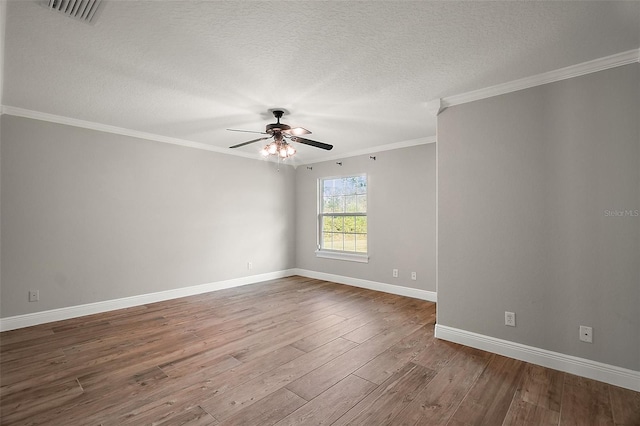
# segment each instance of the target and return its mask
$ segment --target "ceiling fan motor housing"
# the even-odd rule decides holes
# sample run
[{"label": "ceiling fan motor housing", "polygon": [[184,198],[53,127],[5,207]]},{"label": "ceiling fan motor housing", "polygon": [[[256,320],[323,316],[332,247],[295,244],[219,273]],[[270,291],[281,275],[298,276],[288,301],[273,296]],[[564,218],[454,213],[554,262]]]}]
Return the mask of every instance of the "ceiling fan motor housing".
[{"label": "ceiling fan motor housing", "polygon": [[[300,137],[300,136],[312,133],[306,129],[300,127],[292,128],[288,125],[280,122],[280,118],[284,115],[285,111],[279,109],[271,110],[277,122],[266,125],[266,131],[262,134],[267,134],[271,136],[256,139],[231,146],[231,149],[236,148],[273,137],[276,144],[282,149],[287,147],[287,155],[282,158],[287,158],[296,153],[294,150],[284,138],[291,139],[291,142],[295,142],[327,150],[331,150],[333,147],[332,145],[323,143]],[[245,130],[227,129],[233,131],[243,131]],[[273,152],[268,151],[268,155],[274,155]],[[245,131],[252,133],[263,133],[261,132]],[[294,152],[289,152],[288,146]],[[267,152],[265,147],[263,151]],[[270,146],[274,144],[272,142]]]},{"label": "ceiling fan motor housing", "polygon": [[276,133],[287,130],[289,130],[292,128],[290,126],[282,123],[280,123],[280,119],[284,114],[284,110],[273,110],[273,116],[277,119],[277,123],[267,124],[266,128],[266,132],[270,134]]},{"label": "ceiling fan motor housing", "polygon": [[271,124],[267,124],[266,128],[266,132],[270,134],[271,134],[278,131],[290,130],[291,128],[290,126],[282,123],[273,123]]}]

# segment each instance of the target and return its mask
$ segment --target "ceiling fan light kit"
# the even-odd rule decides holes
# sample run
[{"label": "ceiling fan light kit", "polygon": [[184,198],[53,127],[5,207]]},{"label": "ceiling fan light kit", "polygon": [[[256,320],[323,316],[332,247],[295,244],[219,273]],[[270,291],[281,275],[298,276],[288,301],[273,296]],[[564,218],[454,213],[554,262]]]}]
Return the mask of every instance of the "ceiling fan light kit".
[{"label": "ceiling fan light kit", "polygon": [[226,130],[233,131],[264,134],[269,136],[259,138],[231,146],[230,149],[236,148],[256,142],[273,138],[273,141],[263,147],[260,153],[263,157],[276,156],[280,159],[286,159],[291,157],[296,154],[296,150],[287,140],[308,145],[327,150],[333,149],[332,145],[299,137],[301,135],[311,134],[310,130],[301,127],[291,128],[288,124],[280,123],[280,119],[284,114],[284,110],[275,109],[272,112],[277,121],[276,123],[267,124],[265,132],[258,132],[245,130],[229,129]]},{"label": "ceiling fan light kit", "polygon": [[264,147],[260,152],[263,157],[267,157],[271,155],[278,155],[281,159],[285,159],[293,156],[296,152],[295,148],[289,144],[285,141],[281,140],[279,141],[275,140],[269,144]]}]

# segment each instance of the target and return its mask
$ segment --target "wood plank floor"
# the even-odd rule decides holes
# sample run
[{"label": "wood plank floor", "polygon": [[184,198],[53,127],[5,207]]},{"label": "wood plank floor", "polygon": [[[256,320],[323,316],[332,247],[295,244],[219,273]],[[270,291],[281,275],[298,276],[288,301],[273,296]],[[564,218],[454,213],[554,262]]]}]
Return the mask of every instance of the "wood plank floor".
[{"label": "wood plank floor", "polygon": [[0,334],[0,424],[5,425],[345,425],[628,425],[640,425],[640,393],[631,391],[443,341],[434,338],[435,304],[428,302],[300,277],[289,278],[6,332]]}]

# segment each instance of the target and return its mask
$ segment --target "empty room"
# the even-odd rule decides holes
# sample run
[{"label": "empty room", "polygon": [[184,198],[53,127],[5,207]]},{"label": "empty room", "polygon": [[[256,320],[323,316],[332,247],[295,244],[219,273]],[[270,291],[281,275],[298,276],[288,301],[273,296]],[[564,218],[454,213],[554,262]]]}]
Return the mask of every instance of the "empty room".
[{"label": "empty room", "polygon": [[450,425],[580,425],[640,426],[640,1],[284,1],[0,0],[0,425]]}]

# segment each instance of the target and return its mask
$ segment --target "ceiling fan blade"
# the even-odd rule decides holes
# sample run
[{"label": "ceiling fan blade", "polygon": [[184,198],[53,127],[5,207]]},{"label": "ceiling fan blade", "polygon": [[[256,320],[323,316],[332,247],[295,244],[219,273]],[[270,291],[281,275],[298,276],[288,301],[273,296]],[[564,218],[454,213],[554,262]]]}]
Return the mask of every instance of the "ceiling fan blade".
[{"label": "ceiling fan blade", "polygon": [[252,140],[245,142],[229,147],[231,149],[240,147],[246,145],[263,140],[269,139],[272,137],[270,136],[266,137],[265,137]]},{"label": "ceiling fan blade", "polygon": [[286,130],[281,131],[288,134],[292,136],[296,136],[310,134],[313,132],[301,127],[295,127],[297,128],[293,128]]},{"label": "ceiling fan blade", "polygon": [[328,144],[303,138],[297,137],[291,137],[292,141],[308,145],[327,150],[331,150],[333,147],[333,145]]},{"label": "ceiling fan blade", "polygon": [[263,134],[267,134],[266,132],[254,131],[245,130],[235,129],[225,129],[229,131],[239,132],[252,133]]}]

